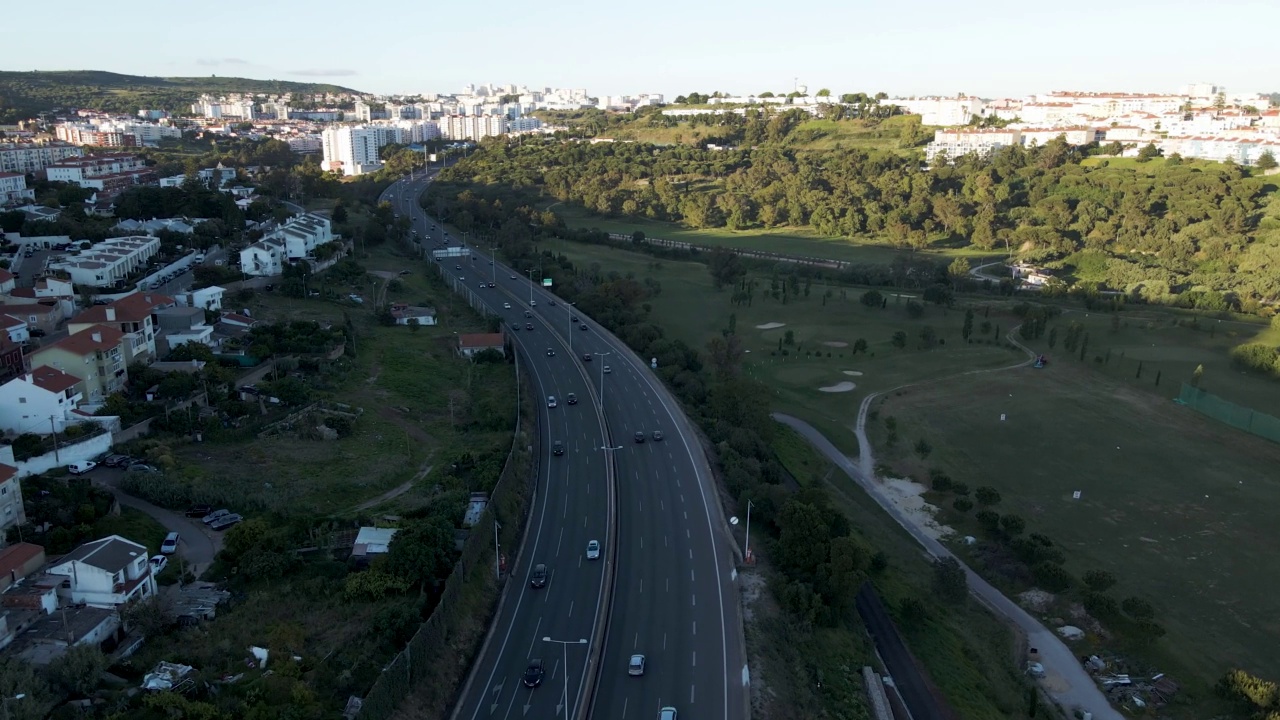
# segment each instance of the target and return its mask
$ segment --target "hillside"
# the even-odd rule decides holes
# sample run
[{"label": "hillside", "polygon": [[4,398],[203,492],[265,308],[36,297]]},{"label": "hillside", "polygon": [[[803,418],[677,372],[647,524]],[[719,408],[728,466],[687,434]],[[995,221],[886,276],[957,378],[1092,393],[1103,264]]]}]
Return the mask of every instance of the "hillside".
[{"label": "hillside", "polygon": [[66,107],[87,108],[132,114],[142,107],[182,111],[202,93],[219,94],[238,92],[269,93],[297,92],[301,93],[360,92],[348,88],[327,84],[212,76],[206,77],[177,77],[169,78],[127,75],[100,71],[44,71],[24,72],[0,71],[0,123],[10,123],[44,112]]}]

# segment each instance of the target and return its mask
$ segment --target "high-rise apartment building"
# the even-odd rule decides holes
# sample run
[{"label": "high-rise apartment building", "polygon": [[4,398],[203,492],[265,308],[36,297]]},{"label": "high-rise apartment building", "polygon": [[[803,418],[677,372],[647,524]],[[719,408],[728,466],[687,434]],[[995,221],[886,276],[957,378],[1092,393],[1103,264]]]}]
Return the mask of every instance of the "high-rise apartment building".
[{"label": "high-rise apartment building", "polygon": [[379,156],[379,149],[384,143],[384,133],[375,128],[346,126],[328,128],[321,135],[323,157],[322,168],[327,171],[336,171],[348,176],[358,175],[379,170],[382,166]]}]

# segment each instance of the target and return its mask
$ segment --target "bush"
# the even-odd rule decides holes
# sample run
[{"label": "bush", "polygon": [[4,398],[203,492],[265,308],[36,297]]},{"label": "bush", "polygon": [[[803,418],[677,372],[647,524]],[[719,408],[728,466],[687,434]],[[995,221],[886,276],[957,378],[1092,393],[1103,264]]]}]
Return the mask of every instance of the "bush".
[{"label": "bush", "polygon": [[1119,606],[1115,599],[1101,592],[1092,591],[1086,593],[1083,600],[1084,608],[1096,619],[1104,621],[1115,619],[1119,614]]},{"label": "bush", "polygon": [[990,532],[994,532],[999,528],[1000,522],[1000,515],[992,510],[984,509],[975,514],[975,519],[982,525],[984,529]]},{"label": "bush", "polygon": [[943,473],[935,471],[932,478],[932,487],[935,491],[944,492],[950,491],[953,486],[953,481],[949,476]]},{"label": "bush", "polygon": [[1067,590],[1071,585],[1073,580],[1068,572],[1059,565],[1045,562],[1040,562],[1033,569],[1037,582],[1048,591],[1057,593]]},{"label": "bush", "polygon": [[998,504],[1001,499],[999,492],[993,488],[988,486],[980,486],[975,491],[975,499],[981,504],[985,506],[990,506]]},{"label": "bush", "polygon": [[1104,592],[1115,585],[1117,581],[1113,574],[1104,570],[1090,570],[1084,574],[1082,578],[1085,584],[1092,590],[1096,592]]},{"label": "bush", "polygon": [[1280,373],[1280,352],[1274,347],[1260,343],[1248,343],[1236,347],[1231,350],[1231,358],[1236,365],[1245,369],[1268,373]]},{"label": "bush", "polygon": [[970,492],[969,487],[966,483],[958,482],[954,482],[952,485],[952,491],[955,495],[964,497],[969,495]]},{"label": "bush", "polygon": [[860,301],[863,305],[869,308],[881,307],[884,299],[881,293],[875,290],[869,290],[861,295]]},{"label": "bush", "polygon": [[1121,609],[1128,615],[1136,620],[1150,620],[1154,618],[1155,614],[1155,608],[1151,603],[1141,598],[1131,596],[1124,599],[1121,604]]},{"label": "bush", "polygon": [[959,512],[966,513],[973,508],[973,502],[965,498],[958,498],[952,503],[952,507]]},{"label": "bush", "polygon": [[913,300],[908,300],[905,307],[908,317],[915,319],[921,317],[924,312],[924,306],[921,304]]}]

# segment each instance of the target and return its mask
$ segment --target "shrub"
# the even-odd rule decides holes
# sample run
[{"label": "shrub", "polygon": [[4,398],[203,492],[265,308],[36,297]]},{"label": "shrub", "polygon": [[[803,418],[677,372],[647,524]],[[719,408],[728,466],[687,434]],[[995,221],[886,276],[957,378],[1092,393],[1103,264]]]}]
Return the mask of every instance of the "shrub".
[{"label": "shrub", "polygon": [[956,482],[952,486],[952,492],[958,496],[968,496],[970,492],[968,485],[966,483]]},{"label": "shrub", "polygon": [[1083,600],[1084,607],[1094,618],[1105,621],[1116,618],[1119,614],[1119,606],[1115,599],[1103,593],[1094,591],[1086,593]]},{"label": "shrub", "polygon": [[1149,620],[1154,618],[1155,614],[1155,608],[1151,603],[1141,598],[1132,596],[1124,599],[1121,604],[1121,609],[1128,615],[1136,620]]},{"label": "shrub", "polygon": [[1082,578],[1085,584],[1092,590],[1096,592],[1104,592],[1114,586],[1117,581],[1113,574],[1104,570],[1090,570],[1084,574]]},{"label": "shrub", "polygon": [[1038,583],[1047,590],[1051,592],[1061,592],[1067,590],[1071,585],[1073,580],[1068,572],[1062,566],[1052,563],[1043,562],[1036,564],[1033,570]]},{"label": "shrub", "polygon": [[1001,499],[999,492],[993,488],[988,486],[980,486],[975,491],[975,499],[981,504],[985,506],[990,506],[998,504]]},{"label": "shrub", "polygon": [[973,502],[965,498],[958,498],[952,503],[952,507],[959,512],[966,513],[973,508]]}]

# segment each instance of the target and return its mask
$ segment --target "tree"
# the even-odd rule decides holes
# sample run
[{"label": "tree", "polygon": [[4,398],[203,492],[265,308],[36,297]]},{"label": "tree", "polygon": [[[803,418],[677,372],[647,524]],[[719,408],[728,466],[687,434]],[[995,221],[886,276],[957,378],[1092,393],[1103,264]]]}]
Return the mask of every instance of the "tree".
[{"label": "tree", "polygon": [[831,91],[827,88],[821,88],[815,93],[816,97],[828,97],[831,95]]},{"label": "tree", "polygon": [[947,557],[934,561],[932,586],[936,595],[947,603],[958,604],[964,602],[968,594],[967,578],[964,569],[954,557],[948,556]]},{"label": "tree", "polygon": [[795,346],[795,336],[793,330],[787,329],[784,334],[783,344],[787,346]]},{"label": "tree", "polygon": [[1138,162],[1147,162],[1158,158],[1162,155],[1162,151],[1157,148],[1153,143],[1148,143],[1147,145],[1140,149],[1137,158]]},{"label": "tree", "polygon": [[938,341],[938,337],[936,329],[929,325],[922,327],[919,333],[921,341],[921,347],[927,349],[934,347]]},{"label": "tree", "polygon": [[1155,614],[1155,608],[1151,603],[1141,598],[1135,596],[1131,596],[1124,599],[1121,604],[1121,609],[1129,616],[1137,620],[1150,620],[1154,618]]},{"label": "tree", "polygon": [[868,349],[868,342],[863,338],[857,338],[852,346],[852,354],[855,355],[860,352],[865,354]]},{"label": "tree", "polygon": [[908,300],[905,307],[908,317],[913,319],[917,319],[923,315],[924,311],[924,306],[921,304],[913,300]]},{"label": "tree", "polygon": [[1087,586],[1095,592],[1103,592],[1115,585],[1117,581],[1115,576],[1108,571],[1095,569],[1087,572],[1083,575],[1082,579]]},{"label": "tree", "polygon": [[341,224],[346,222],[348,218],[348,211],[343,203],[339,203],[334,206],[331,215],[331,219],[334,224]]},{"label": "tree", "polygon": [[883,295],[879,292],[875,290],[868,290],[862,294],[860,301],[865,307],[872,308],[881,307],[883,303],[884,299]]},{"label": "tree", "polygon": [[1017,536],[1024,532],[1026,525],[1025,520],[1019,516],[1011,514],[1007,514],[1000,518],[1000,526],[1004,533],[1009,536]]},{"label": "tree", "polygon": [[446,517],[434,516],[425,520],[417,520],[400,529],[393,538],[387,554],[387,570],[419,586],[431,585],[444,580],[452,570],[457,555],[454,543],[454,528]]},{"label": "tree", "polygon": [[49,676],[54,685],[68,695],[79,697],[86,697],[98,686],[101,675],[108,665],[107,658],[96,645],[74,645],[49,664]]},{"label": "tree", "polygon": [[713,337],[707,344],[708,357],[718,380],[736,376],[741,369],[741,363],[744,356],[741,339],[738,335],[730,333],[722,336]]},{"label": "tree", "polygon": [[969,261],[963,257],[958,257],[949,264],[947,271],[948,275],[952,282],[954,287],[958,291],[962,282],[969,276],[971,270]]},{"label": "tree", "polygon": [[1254,166],[1261,170],[1266,171],[1275,169],[1280,163],[1278,163],[1273,153],[1269,150],[1262,153],[1256,161]]},{"label": "tree", "polygon": [[995,488],[988,486],[983,486],[976,488],[974,495],[976,500],[984,506],[990,506],[998,504],[1001,500],[1001,496]]},{"label": "tree", "polygon": [[11,720],[37,720],[45,717],[47,708],[43,707],[48,689],[45,683],[29,663],[14,657],[6,657],[0,660],[0,690],[4,697],[11,698],[24,693],[27,697],[22,701],[8,701],[7,706]]},{"label": "tree", "polygon": [[903,349],[906,347],[907,339],[907,335],[905,331],[899,330],[894,332],[891,342],[894,347],[898,349]]},{"label": "tree", "polygon": [[712,277],[715,288],[720,291],[724,286],[735,284],[746,272],[737,253],[722,247],[716,247],[711,251],[708,263],[708,270]]}]

